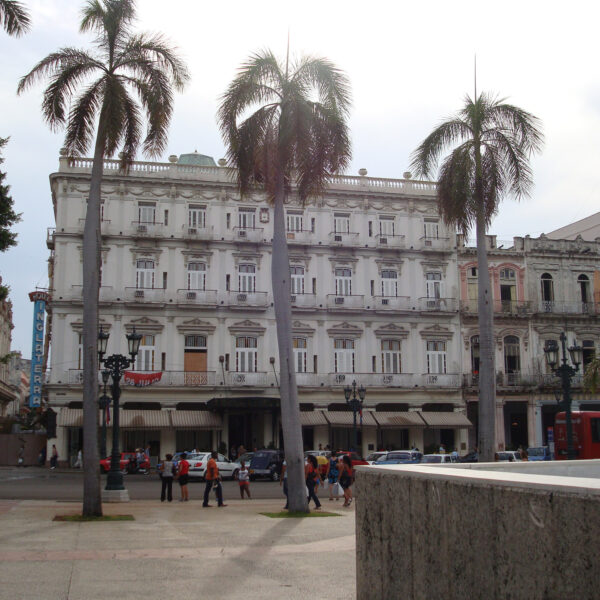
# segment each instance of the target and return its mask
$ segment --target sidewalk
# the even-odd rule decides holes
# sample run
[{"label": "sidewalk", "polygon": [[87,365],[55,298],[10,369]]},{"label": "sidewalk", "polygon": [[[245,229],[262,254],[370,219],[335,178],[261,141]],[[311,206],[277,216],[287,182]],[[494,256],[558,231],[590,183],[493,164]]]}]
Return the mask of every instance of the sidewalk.
[{"label": "sidewalk", "polygon": [[262,600],[272,598],[346,600],[355,598],[355,546],[354,509],[343,509],[335,503],[323,502],[323,509],[341,513],[341,517],[297,519],[271,519],[258,513],[281,511],[282,500],[230,500],[227,507],[202,509],[200,501],[164,503],[153,500],[104,505],[104,514],[133,514],[136,521],[75,523],[51,521],[55,515],[76,514],[80,509],[80,503],[41,501],[0,501],[0,598],[69,600],[116,599],[227,599]]}]

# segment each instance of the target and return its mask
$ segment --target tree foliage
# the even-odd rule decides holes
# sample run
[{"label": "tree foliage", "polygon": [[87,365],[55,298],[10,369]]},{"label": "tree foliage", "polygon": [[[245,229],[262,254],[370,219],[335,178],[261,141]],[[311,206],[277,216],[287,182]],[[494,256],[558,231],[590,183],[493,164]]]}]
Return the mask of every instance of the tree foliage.
[{"label": "tree foliage", "polygon": [[[17,234],[11,231],[11,227],[15,224],[21,221],[21,214],[14,211],[14,202],[12,198],[9,194],[10,186],[3,184],[7,174],[0,170],[0,252],[4,252],[9,248],[17,244]],[[9,138],[0,138],[0,166],[4,161],[1,155],[2,148],[7,144]]]},{"label": "tree foliage", "polygon": [[31,23],[28,11],[22,3],[16,0],[0,0],[0,24],[8,34],[17,37],[29,31]]}]

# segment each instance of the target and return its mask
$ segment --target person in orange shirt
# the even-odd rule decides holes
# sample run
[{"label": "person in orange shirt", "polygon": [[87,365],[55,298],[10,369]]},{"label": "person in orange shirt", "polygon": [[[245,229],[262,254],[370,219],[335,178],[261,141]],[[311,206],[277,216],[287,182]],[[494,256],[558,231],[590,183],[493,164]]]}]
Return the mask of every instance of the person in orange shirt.
[{"label": "person in orange shirt", "polygon": [[209,500],[209,493],[214,486],[217,497],[218,505],[220,507],[228,506],[222,502],[223,501],[221,479],[216,460],[218,456],[218,452],[212,451],[211,457],[208,461],[205,476],[206,482],[204,494],[203,507],[210,507]]},{"label": "person in orange shirt", "polygon": [[189,463],[186,459],[186,453],[182,453],[179,461],[177,467],[177,476],[181,491],[181,496],[180,501],[189,501],[188,486],[187,488],[188,482],[189,474]]}]

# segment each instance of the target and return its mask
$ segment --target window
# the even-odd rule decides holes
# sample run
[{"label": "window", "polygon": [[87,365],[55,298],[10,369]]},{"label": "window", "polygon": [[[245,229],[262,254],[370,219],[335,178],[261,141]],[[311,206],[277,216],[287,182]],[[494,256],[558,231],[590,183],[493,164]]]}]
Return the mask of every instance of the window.
[{"label": "window", "polygon": [[304,294],[304,268],[300,266],[290,266],[291,282],[291,294]]},{"label": "window", "polygon": [[307,371],[307,340],[304,338],[298,338],[294,337],[293,340],[293,344],[294,360],[295,368],[297,373],[302,373]]},{"label": "window", "polygon": [[589,278],[583,274],[578,276],[578,283],[580,291],[580,297],[584,312],[589,308],[587,305],[591,301],[590,290],[590,283]]},{"label": "window", "polygon": [[395,228],[394,219],[393,217],[388,217],[381,216],[379,219],[379,233],[381,237],[393,236]]},{"label": "window", "polygon": [[336,295],[352,295],[351,275],[352,275],[351,269],[345,268],[335,268],[335,277]]},{"label": "window", "polygon": [[500,291],[502,310],[506,312],[511,311],[515,304],[517,299],[516,276],[514,270],[509,268],[500,269]]},{"label": "window", "polygon": [[542,301],[544,306],[544,310],[548,311],[548,312],[552,310],[554,300],[553,281],[552,276],[548,273],[544,273],[541,277],[541,287]]},{"label": "window", "polygon": [[257,338],[251,337],[238,337],[236,340],[236,371],[241,372],[257,372]]},{"label": "window", "polygon": [[430,238],[437,239],[439,236],[439,221],[436,219],[424,219],[424,238]]},{"label": "window", "polygon": [[446,373],[446,343],[443,341],[427,341],[426,346],[427,350],[426,354],[427,364],[427,372],[431,374],[441,374]]},{"label": "window", "polygon": [[155,217],[156,207],[155,203],[140,202],[138,205],[138,220],[140,224],[155,224]]},{"label": "window", "polygon": [[188,274],[187,276],[188,290],[205,290],[206,274],[206,266],[204,263],[196,262],[190,262],[188,265]]},{"label": "window", "polygon": [[238,214],[238,225],[240,228],[244,228],[255,229],[255,209],[246,209],[240,208]]},{"label": "window", "polygon": [[600,443],[600,418],[590,418],[591,435],[591,439],[593,443]]},{"label": "window", "polygon": [[355,363],[354,340],[350,339],[334,339],[334,367],[336,373],[355,373]]},{"label": "window", "polygon": [[188,211],[188,227],[191,229],[200,229],[205,227],[206,217],[206,209],[204,206],[194,205],[190,205]]},{"label": "window", "polygon": [[397,272],[393,270],[382,270],[381,275],[381,284],[382,296],[387,297],[393,297],[397,296]]},{"label": "window", "polygon": [[303,215],[301,212],[297,212],[289,211],[286,216],[286,228],[288,232],[301,232],[303,229]]},{"label": "window", "polygon": [[472,374],[477,377],[479,373],[480,353],[479,335],[471,336],[471,354]]},{"label": "window", "polygon": [[206,349],[206,337],[199,335],[185,335],[185,349]]},{"label": "window", "polygon": [[506,374],[516,373],[520,373],[520,351],[519,338],[515,336],[506,336],[504,339],[504,365]]},{"label": "window", "polygon": [[441,273],[431,272],[426,273],[426,292],[427,298],[432,299],[438,299],[442,297],[442,278]]},{"label": "window", "polygon": [[240,264],[238,272],[238,291],[243,292],[255,292],[255,280],[256,276],[255,272],[256,268],[255,265],[247,264]]},{"label": "window", "polygon": [[334,213],[334,233],[349,233],[350,229],[350,215],[342,213]]},{"label": "window", "polygon": [[582,353],[583,371],[585,371],[588,365],[595,357],[595,345],[593,340],[583,340],[582,345]]},{"label": "window", "polygon": [[396,340],[381,340],[382,362],[382,373],[401,373],[401,362],[400,341]]},{"label": "window", "polygon": [[168,225],[169,212],[168,210],[164,210],[164,224],[165,226]]},{"label": "window", "polygon": [[135,363],[135,370],[140,371],[154,371],[155,343],[155,335],[143,335],[141,340],[139,349]]},{"label": "window", "polygon": [[467,288],[468,298],[471,306],[475,307],[478,299],[478,290],[477,267],[470,267],[467,272]]},{"label": "window", "polygon": [[149,259],[138,259],[136,262],[136,288],[154,288],[154,277],[155,279],[154,269],[155,265],[153,260]]},{"label": "window", "polygon": [[78,334],[78,338],[77,369],[82,369],[83,361],[83,336],[82,334]]}]

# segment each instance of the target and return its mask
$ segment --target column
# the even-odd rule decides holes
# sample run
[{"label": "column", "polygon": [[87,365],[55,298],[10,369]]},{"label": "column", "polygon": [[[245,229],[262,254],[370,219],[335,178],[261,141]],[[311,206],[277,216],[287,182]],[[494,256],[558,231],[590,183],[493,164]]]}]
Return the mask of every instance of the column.
[{"label": "column", "polygon": [[424,452],[424,427],[409,427],[409,444],[411,448],[415,447],[419,449],[419,451]]},{"label": "column", "polygon": [[505,448],[505,439],[504,416],[504,403],[499,401],[496,405],[496,449],[502,452]]},{"label": "column", "polygon": [[170,428],[168,429],[162,429],[160,433],[160,457],[163,458],[168,453],[173,454],[177,451],[176,446],[176,432],[174,428]]},{"label": "column", "polygon": [[528,447],[541,445],[541,436],[536,436],[537,430],[537,422],[539,418],[541,427],[541,411],[539,405],[537,407],[533,398],[529,398],[527,406],[527,416],[528,438]]}]

